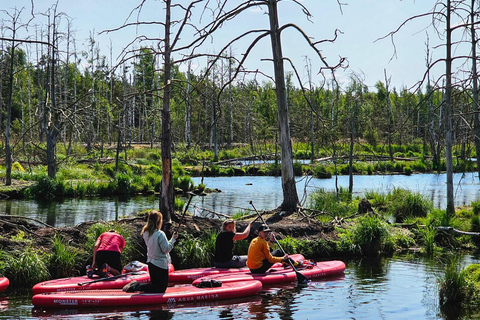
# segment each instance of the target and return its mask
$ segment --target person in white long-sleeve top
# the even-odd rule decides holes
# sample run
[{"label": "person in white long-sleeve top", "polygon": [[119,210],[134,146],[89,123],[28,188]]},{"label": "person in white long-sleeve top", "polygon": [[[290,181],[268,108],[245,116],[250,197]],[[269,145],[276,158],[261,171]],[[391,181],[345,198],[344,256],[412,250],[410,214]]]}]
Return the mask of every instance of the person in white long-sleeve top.
[{"label": "person in white long-sleeve top", "polygon": [[150,276],[150,283],[139,283],[134,280],[123,287],[123,291],[130,292],[140,291],[152,293],[161,293],[165,292],[168,284],[168,277],[169,273],[168,269],[168,265],[171,261],[169,253],[173,248],[175,242],[178,237],[177,233],[173,234],[170,240],[168,240],[166,235],[161,229],[163,221],[163,216],[159,211],[153,210],[149,213],[147,222],[142,231],[142,235],[147,247],[147,259],[148,269]]}]

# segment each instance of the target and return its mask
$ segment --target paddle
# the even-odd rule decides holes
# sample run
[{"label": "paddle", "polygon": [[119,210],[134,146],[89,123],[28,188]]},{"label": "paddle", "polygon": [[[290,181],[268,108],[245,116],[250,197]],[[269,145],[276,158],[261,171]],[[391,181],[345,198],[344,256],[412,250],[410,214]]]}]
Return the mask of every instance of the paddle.
[{"label": "paddle", "polygon": [[78,286],[84,286],[82,285],[90,284],[103,281],[108,281],[123,277],[127,275],[137,275],[146,273],[146,271],[134,271],[136,272],[131,272],[117,275],[115,276],[100,278],[93,280],[90,281],[77,283]]},{"label": "paddle", "polygon": [[184,218],[190,203],[192,199],[195,194],[191,192],[189,192],[187,193],[191,196],[190,197],[185,208],[179,223],[175,232],[176,233],[178,233],[179,230],[181,225],[182,225]]},{"label": "paddle", "polygon": [[[296,269],[291,259],[288,259],[288,261],[295,272],[296,273],[297,281],[300,284],[306,284],[308,283],[308,279]],[[267,225],[267,224],[261,215],[254,206],[252,201],[250,201],[250,203],[260,218],[263,224]],[[283,248],[280,244],[278,240],[276,238],[274,234],[272,234],[274,239],[276,243],[283,253],[285,256],[286,254],[286,253]]]}]

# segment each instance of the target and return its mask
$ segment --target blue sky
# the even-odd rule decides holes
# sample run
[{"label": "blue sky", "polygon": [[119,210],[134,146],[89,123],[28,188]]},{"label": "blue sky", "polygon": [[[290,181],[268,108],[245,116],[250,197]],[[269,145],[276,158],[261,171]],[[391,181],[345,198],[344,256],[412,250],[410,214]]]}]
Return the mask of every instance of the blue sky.
[{"label": "blue sky", "polygon": [[[425,18],[407,24],[395,37],[397,56],[392,59],[394,49],[390,39],[377,40],[396,28],[409,17],[430,11],[433,5],[433,1],[393,0],[341,0],[345,3],[340,10],[337,0],[305,0],[301,1],[313,15],[312,22],[307,21],[299,6],[290,1],[286,0],[279,3],[280,24],[294,22],[317,41],[332,38],[336,29],[342,31],[335,43],[326,43],[320,47],[330,64],[336,64],[340,56],[349,60],[349,69],[336,75],[344,86],[352,74],[357,74],[373,91],[376,81],[384,81],[384,70],[386,70],[393,86],[398,88],[411,86],[422,77],[425,70],[425,46],[427,30],[432,44],[438,43],[437,37],[432,30],[426,29],[430,23],[430,18]],[[58,0],[58,10],[68,14],[76,31],[77,49],[86,50],[85,42],[90,33],[118,27],[126,20],[129,14],[139,1],[129,0]],[[217,52],[226,41],[243,30],[254,29],[264,29],[268,27],[268,17],[259,10],[250,10],[220,31],[203,49],[212,53]],[[282,40],[284,55],[291,58],[295,63],[304,81],[306,81],[305,62],[306,57],[310,58],[314,72],[322,65],[297,32],[290,30],[284,33]],[[121,49],[134,39],[136,31],[133,27],[126,30],[95,36],[103,55],[110,57],[110,43],[112,43],[115,58],[120,53]],[[272,75],[272,62],[261,60],[271,58],[270,39],[264,39],[252,53],[246,64],[251,69],[260,69]],[[142,18],[146,20],[163,20],[162,1],[150,1],[149,7],[142,12]],[[25,7],[24,13],[30,12],[31,0],[0,0],[1,8],[11,11],[12,6]],[[36,12],[44,12],[56,2],[51,0],[34,0]],[[237,56],[244,52],[247,42],[232,45],[232,50]],[[159,36],[162,30],[158,27],[155,29],[138,31],[153,36]],[[443,49],[435,49],[434,58],[443,57]],[[315,85],[321,84],[321,77],[313,77]],[[201,61],[196,61],[197,70],[204,67]],[[22,20],[29,19],[26,14]],[[191,35],[186,33],[184,39]]]}]

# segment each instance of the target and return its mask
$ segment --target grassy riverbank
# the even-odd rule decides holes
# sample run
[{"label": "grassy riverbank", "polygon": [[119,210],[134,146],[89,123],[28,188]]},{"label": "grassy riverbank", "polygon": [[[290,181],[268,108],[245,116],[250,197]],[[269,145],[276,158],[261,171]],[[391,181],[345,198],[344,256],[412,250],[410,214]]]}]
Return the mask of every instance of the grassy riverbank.
[{"label": "grassy riverbank", "polygon": [[[122,150],[117,167],[116,162],[116,149],[112,146],[87,152],[82,145],[76,145],[69,154],[59,145],[57,157],[59,162],[55,179],[48,178],[44,160],[33,153],[18,157],[12,168],[12,176],[13,182],[11,186],[0,186],[0,193],[6,197],[20,199],[25,198],[49,201],[65,197],[79,197],[146,194],[159,192],[161,184],[161,154],[158,146],[136,145]],[[281,175],[278,151],[273,144],[265,144],[254,148],[249,145],[238,145],[223,149],[216,156],[210,148],[188,147],[180,144],[176,147],[173,156],[172,168],[174,185],[178,194],[193,190],[202,193],[207,186],[193,184],[191,177],[260,175],[267,176],[277,176]],[[354,174],[370,175],[375,174],[407,174],[445,171],[445,160],[434,163],[428,152],[421,145],[413,143],[405,145],[392,145],[392,154],[383,146],[356,145],[352,167]],[[309,144],[304,143],[294,143],[294,171],[297,176],[312,175],[318,178],[329,178],[335,175],[349,175],[349,162],[347,145],[338,145],[336,151],[326,148],[319,150],[312,162]],[[463,156],[454,158],[454,170],[459,173],[476,170],[475,161]],[[5,168],[0,165],[0,179],[5,179]]]}]

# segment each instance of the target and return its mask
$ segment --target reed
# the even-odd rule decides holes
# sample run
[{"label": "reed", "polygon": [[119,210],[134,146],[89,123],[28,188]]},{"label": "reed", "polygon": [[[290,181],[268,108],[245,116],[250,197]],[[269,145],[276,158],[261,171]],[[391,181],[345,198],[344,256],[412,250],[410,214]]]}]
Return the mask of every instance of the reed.
[{"label": "reed", "polygon": [[49,272],[52,278],[61,278],[70,276],[74,274],[76,270],[79,263],[79,253],[77,249],[68,245],[64,238],[56,233],[52,241],[52,246],[51,253],[47,257],[47,263]]},{"label": "reed", "polygon": [[441,306],[450,305],[457,305],[465,302],[465,300],[469,297],[473,290],[473,289],[468,280],[466,271],[461,268],[460,257],[456,255],[452,255],[447,260],[445,267],[445,271],[443,276],[439,277],[438,281],[439,285],[439,297]]},{"label": "reed", "polygon": [[199,238],[191,234],[185,232],[181,234],[181,245],[176,245],[172,251],[172,260],[177,269],[181,269],[195,267],[207,267],[212,265],[212,259],[215,248],[215,241],[218,233],[214,230],[209,230]]},{"label": "reed", "polygon": [[425,253],[430,254],[430,255],[434,253],[435,249],[435,237],[437,233],[437,229],[436,228],[431,226],[428,226],[424,228],[420,228],[419,231],[423,241],[423,249]]},{"label": "reed", "polygon": [[45,255],[33,249],[32,247],[28,246],[23,251],[10,254],[4,255],[5,267],[4,272],[6,277],[10,280],[11,286],[15,288],[31,287],[37,283],[48,280],[50,276],[45,259]]}]

